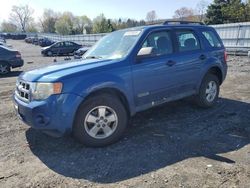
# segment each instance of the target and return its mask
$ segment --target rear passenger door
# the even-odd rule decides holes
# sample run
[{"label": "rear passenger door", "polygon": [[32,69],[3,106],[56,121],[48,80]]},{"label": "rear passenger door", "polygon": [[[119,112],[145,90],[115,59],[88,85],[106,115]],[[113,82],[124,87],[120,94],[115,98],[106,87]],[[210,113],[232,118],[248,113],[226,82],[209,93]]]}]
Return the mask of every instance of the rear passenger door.
[{"label": "rear passenger door", "polygon": [[65,43],[65,53],[68,54],[73,52],[75,47],[75,44],[71,42],[67,41]]},{"label": "rear passenger door", "polygon": [[190,29],[179,29],[179,28],[175,30],[176,46],[177,54],[175,59],[176,63],[176,79],[178,79],[178,87],[175,92],[177,95],[181,95],[181,93],[184,95],[189,95],[193,94],[196,90],[196,88],[200,78],[199,77],[201,69],[202,64],[206,61],[206,54],[202,48],[202,45],[199,39],[198,34],[194,30]]}]

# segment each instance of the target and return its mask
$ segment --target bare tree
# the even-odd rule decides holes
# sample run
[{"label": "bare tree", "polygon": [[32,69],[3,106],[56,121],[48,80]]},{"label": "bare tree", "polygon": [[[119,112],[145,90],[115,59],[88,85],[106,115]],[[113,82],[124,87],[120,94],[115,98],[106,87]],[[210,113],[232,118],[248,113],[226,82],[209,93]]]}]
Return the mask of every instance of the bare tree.
[{"label": "bare tree", "polygon": [[157,15],[155,10],[151,10],[153,11],[148,12],[146,16],[146,19],[147,21],[152,23],[153,22],[157,19]]},{"label": "bare tree", "polygon": [[196,10],[198,15],[197,15],[200,22],[204,21],[205,20],[207,8],[209,4],[206,0],[202,0],[199,2],[198,3],[196,7]]},{"label": "bare tree", "polygon": [[26,29],[29,24],[33,19],[32,17],[33,11],[34,10],[27,5],[25,5],[15,6],[17,5],[13,6],[10,15],[10,21],[19,26],[20,26],[21,31],[26,32]]},{"label": "bare tree", "polygon": [[194,10],[190,8],[184,7],[181,8],[176,10],[174,15],[173,17],[182,21],[184,20],[193,21],[194,17]]}]

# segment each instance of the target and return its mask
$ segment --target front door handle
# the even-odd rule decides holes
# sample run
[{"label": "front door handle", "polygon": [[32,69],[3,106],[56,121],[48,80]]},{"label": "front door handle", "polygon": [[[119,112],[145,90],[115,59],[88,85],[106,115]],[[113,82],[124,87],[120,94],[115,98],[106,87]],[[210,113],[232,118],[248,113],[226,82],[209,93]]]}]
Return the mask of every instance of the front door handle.
[{"label": "front door handle", "polygon": [[175,65],[177,63],[175,61],[169,60],[166,64],[166,65],[171,66]]}]

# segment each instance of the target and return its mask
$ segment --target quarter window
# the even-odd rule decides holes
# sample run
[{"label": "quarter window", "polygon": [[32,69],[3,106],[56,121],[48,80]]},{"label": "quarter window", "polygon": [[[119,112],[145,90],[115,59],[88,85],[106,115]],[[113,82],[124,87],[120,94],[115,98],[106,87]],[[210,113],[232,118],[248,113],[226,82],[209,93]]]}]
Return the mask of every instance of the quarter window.
[{"label": "quarter window", "polygon": [[177,34],[178,46],[180,52],[193,51],[198,50],[200,49],[200,45],[199,41],[193,32],[194,31],[177,31],[176,34]]},{"label": "quarter window", "polygon": [[142,47],[153,47],[154,51],[154,55],[164,55],[173,53],[172,40],[171,42],[170,32],[166,31],[158,31],[160,32],[155,32],[149,35],[143,44]]},{"label": "quarter window", "polygon": [[215,34],[214,32],[210,31],[203,31],[202,33],[205,37],[209,43],[211,47],[217,48],[222,47],[222,45],[218,38]]},{"label": "quarter window", "polygon": [[74,44],[70,42],[65,42],[65,46],[73,46]]}]

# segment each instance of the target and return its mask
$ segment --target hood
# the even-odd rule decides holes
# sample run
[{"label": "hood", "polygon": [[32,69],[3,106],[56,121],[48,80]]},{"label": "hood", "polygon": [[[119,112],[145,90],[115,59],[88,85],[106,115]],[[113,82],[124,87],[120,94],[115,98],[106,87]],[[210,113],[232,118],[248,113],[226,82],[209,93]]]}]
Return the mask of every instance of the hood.
[{"label": "hood", "polygon": [[38,81],[45,82],[51,82],[59,80],[61,78],[84,71],[92,69],[109,64],[113,63],[115,60],[108,60],[86,59],[82,59],[80,60],[66,61],[57,63],[53,63],[52,65],[41,68],[36,69],[26,72],[22,73],[19,78],[25,80],[25,81],[34,82]]}]

